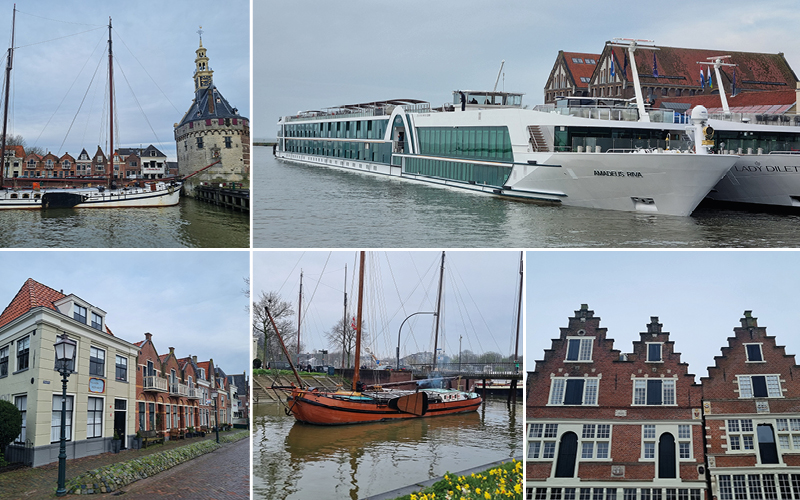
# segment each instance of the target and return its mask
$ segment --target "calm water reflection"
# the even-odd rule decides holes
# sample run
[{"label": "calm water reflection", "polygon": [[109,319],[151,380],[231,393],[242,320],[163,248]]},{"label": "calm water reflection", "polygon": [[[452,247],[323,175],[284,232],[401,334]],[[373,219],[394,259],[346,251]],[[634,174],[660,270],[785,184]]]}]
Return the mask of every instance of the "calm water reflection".
[{"label": "calm water reflection", "polygon": [[255,406],[253,478],[254,499],[357,499],[406,486],[410,484],[492,462],[520,456],[522,452],[523,416],[522,405],[507,406],[504,401],[490,399],[479,411],[468,414],[394,422],[347,426],[325,427],[304,425],[285,415],[281,404],[263,403]]},{"label": "calm water reflection", "polygon": [[183,197],[179,205],[173,207],[157,208],[88,209],[28,210],[0,210],[0,246],[20,248],[168,248],[191,247],[224,248],[249,247],[249,215],[232,211]]},{"label": "calm water reflection", "polygon": [[691,217],[675,217],[539,205],[432,187],[409,182],[357,173],[289,163],[274,159],[271,148],[255,147],[254,152],[254,246],[262,248],[320,248],[335,247],[358,248],[477,248],[608,247],[800,247],[800,216],[699,208]]}]

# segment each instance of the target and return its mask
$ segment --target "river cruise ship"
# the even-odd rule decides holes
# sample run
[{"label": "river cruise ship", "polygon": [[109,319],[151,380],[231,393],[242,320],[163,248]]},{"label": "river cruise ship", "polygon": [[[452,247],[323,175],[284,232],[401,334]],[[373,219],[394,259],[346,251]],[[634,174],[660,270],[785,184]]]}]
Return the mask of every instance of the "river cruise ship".
[{"label": "river cruise ship", "polygon": [[709,154],[702,144],[707,117],[699,112],[691,125],[683,123],[684,115],[670,111],[651,112],[649,122],[641,122],[636,108],[600,111],[597,116],[591,108],[572,113],[523,109],[521,93],[490,91],[453,91],[453,101],[435,109],[426,101],[404,99],[347,105],[282,117],[278,123],[277,157],[288,161],[357,171],[517,199],[582,207],[687,216],[738,160],[736,155]]}]

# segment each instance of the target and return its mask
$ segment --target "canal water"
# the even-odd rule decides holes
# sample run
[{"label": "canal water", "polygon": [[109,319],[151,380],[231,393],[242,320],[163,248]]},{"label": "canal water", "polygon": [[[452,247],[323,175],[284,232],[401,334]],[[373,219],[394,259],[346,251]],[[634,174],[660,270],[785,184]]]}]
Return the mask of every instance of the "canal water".
[{"label": "canal water", "polygon": [[443,475],[447,472],[456,472],[500,460],[510,460],[523,454],[523,428],[524,414],[521,403],[508,406],[504,399],[489,399],[478,411],[466,414],[392,422],[332,427],[304,425],[285,415],[283,406],[278,403],[261,403],[254,406],[253,467],[253,491],[255,500],[290,499],[357,499],[389,491]]},{"label": "canal water", "polygon": [[274,158],[271,147],[254,147],[253,240],[256,248],[480,248],[613,247],[617,248],[800,247],[800,215],[757,213],[700,207],[690,218],[541,205],[434,187],[372,175],[285,162]]},{"label": "canal water", "polygon": [[183,196],[180,203],[174,207],[152,208],[84,209],[28,210],[0,210],[0,246],[18,248],[179,248],[190,247],[213,248],[246,248],[250,246],[249,215],[205,203]]}]

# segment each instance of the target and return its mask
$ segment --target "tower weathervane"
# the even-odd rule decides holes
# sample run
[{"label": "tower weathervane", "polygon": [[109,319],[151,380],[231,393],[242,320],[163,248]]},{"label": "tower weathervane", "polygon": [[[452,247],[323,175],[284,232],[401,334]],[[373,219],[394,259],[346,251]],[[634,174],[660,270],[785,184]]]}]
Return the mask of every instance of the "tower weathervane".
[{"label": "tower weathervane", "polygon": [[202,30],[202,26],[199,26],[199,30],[196,32],[199,34],[200,38],[200,42],[202,43],[202,35],[204,31]]}]

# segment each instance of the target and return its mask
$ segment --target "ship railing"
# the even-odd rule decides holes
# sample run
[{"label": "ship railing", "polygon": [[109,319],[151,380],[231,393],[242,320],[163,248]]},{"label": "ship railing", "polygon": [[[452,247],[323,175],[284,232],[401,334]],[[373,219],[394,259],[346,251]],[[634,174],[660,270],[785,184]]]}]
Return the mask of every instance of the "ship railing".
[{"label": "ship railing", "polygon": [[314,113],[294,115],[295,116],[283,116],[283,122],[289,122],[306,121],[337,118],[354,118],[380,116],[384,116],[390,114],[390,109],[394,106],[380,106],[375,108],[353,109],[355,110],[345,109],[340,109],[329,111],[322,111]]},{"label": "ship railing", "polygon": [[556,146],[555,150],[561,152],[585,152],[590,153],[613,152],[635,152],[644,150],[651,151],[674,150],[688,151],[691,147],[691,143],[687,141],[679,139],[667,141],[664,139],[631,139],[599,137],[574,137],[570,146]]},{"label": "ship railing", "polygon": [[792,115],[769,113],[737,113],[733,112],[728,114],[720,113],[709,113],[709,118],[724,121],[740,123],[746,123],[772,125],[785,126],[800,126],[800,115]]},{"label": "ship railing", "polygon": [[522,372],[521,365],[510,362],[484,363],[451,362],[449,363],[437,363],[435,369],[431,363],[423,364],[411,364],[412,369],[415,374],[429,376],[433,378],[440,376],[442,377],[457,376],[476,378],[496,379],[503,378],[511,378],[520,379]]}]

